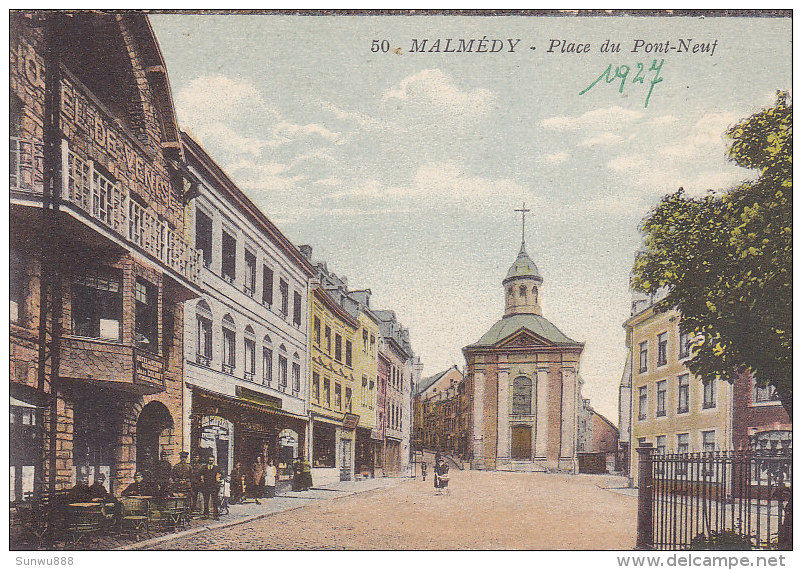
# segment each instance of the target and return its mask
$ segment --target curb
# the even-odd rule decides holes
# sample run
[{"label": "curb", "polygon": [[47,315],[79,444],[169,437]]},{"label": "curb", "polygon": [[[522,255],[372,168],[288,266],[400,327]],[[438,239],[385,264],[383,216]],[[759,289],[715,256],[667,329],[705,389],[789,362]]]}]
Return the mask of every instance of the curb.
[{"label": "curb", "polygon": [[[229,521],[224,521],[211,524],[203,525],[190,529],[174,533],[168,534],[137,542],[117,548],[116,550],[124,551],[129,550],[139,550],[177,539],[183,538],[204,532],[218,530],[246,523],[311,506],[316,503],[310,502],[311,503],[301,504],[277,511],[251,515],[240,519]],[[315,502],[320,502],[339,499],[346,497],[388,489],[393,485],[378,488],[352,491],[339,491],[339,495],[324,499],[316,499]]]}]

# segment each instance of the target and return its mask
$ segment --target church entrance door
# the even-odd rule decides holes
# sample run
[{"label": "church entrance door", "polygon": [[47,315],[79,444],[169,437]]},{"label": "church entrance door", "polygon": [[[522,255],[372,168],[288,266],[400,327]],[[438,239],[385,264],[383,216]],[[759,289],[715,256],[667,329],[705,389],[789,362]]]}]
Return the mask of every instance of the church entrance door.
[{"label": "church entrance door", "polygon": [[511,428],[511,444],[512,442],[511,457],[514,460],[531,460],[531,434],[532,430],[531,426],[518,425]]}]

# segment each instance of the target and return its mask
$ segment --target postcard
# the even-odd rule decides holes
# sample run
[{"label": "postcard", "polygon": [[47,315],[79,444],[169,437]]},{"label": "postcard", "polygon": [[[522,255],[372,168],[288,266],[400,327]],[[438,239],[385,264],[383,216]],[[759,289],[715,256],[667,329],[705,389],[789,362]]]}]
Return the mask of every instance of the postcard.
[{"label": "postcard", "polygon": [[10,383],[10,545],[17,565],[77,565],[97,551],[157,551],[173,563],[187,551],[336,550],[511,550],[610,553],[610,566],[680,564],[677,552],[637,560],[636,550],[791,549],[792,13],[783,10],[189,11],[15,11],[10,17]]}]

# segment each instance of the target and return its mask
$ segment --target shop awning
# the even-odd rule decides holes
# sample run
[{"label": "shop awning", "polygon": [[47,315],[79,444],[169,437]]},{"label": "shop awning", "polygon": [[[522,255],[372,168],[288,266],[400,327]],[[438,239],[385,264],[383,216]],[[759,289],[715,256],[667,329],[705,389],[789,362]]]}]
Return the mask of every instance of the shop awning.
[{"label": "shop awning", "polygon": [[272,405],[257,403],[252,399],[243,399],[232,396],[211,391],[194,385],[188,384],[188,386],[191,390],[206,399],[225,405],[232,405],[246,410],[260,413],[305,421],[307,420],[306,416],[291,413],[285,410],[278,409]]}]

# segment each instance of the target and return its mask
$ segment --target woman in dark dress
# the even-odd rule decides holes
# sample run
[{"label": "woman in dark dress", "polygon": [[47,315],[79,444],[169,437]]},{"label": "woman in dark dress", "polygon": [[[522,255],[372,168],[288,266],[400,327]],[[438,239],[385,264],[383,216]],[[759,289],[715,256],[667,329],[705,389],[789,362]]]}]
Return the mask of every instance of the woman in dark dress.
[{"label": "woman in dark dress", "polygon": [[436,494],[442,494],[444,489],[446,493],[451,494],[448,488],[449,478],[449,468],[447,463],[441,457],[435,466],[434,471],[434,485],[436,490]]}]

